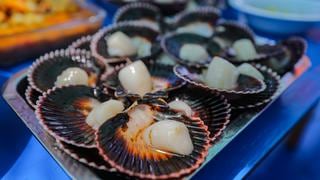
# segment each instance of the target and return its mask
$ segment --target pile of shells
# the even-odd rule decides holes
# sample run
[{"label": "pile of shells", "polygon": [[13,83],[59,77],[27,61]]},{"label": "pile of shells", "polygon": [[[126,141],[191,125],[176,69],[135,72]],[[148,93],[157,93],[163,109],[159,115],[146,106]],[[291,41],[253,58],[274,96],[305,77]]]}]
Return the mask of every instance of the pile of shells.
[{"label": "pile of shells", "polygon": [[[84,37],[71,44],[67,49],[50,52],[38,58],[29,69],[28,76],[29,85],[25,93],[27,101],[34,110],[40,123],[49,134],[56,138],[59,148],[76,160],[90,167],[109,172],[116,172],[124,175],[150,179],[182,178],[194,172],[206,159],[209,149],[213,146],[229,123],[232,111],[244,111],[265,106],[279,95],[281,76],[293,70],[295,64],[304,55],[306,46],[303,39],[295,37],[284,40],[272,45],[268,44],[257,44],[251,30],[244,25],[220,19],[220,11],[212,6],[203,6],[183,11],[179,8],[186,6],[186,1],[182,0],[164,4],[160,1],[128,3],[120,8],[114,18],[114,23],[102,29],[94,35]],[[206,1],[195,1],[201,4]]]}]

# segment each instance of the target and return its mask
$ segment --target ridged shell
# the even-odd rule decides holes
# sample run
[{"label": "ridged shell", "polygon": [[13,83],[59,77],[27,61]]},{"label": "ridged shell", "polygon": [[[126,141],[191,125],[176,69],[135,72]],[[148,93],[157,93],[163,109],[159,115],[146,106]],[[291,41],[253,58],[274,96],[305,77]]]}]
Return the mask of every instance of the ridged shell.
[{"label": "ridged shell", "polygon": [[238,79],[238,83],[237,87],[228,90],[226,89],[221,89],[210,87],[203,81],[203,74],[206,69],[207,68],[197,68],[189,67],[181,65],[177,65],[174,67],[174,71],[177,76],[191,84],[195,85],[195,86],[210,90],[219,92],[228,97],[233,99],[234,98],[239,98],[244,95],[252,95],[257,94],[265,90],[266,88],[266,84],[262,81],[248,76],[242,75],[240,75]]},{"label": "ridged shell", "polygon": [[[145,63],[149,71],[151,76],[154,83],[155,90],[159,90],[170,91],[181,88],[182,86],[186,84],[186,82],[177,77],[173,71],[173,66],[169,65],[161,64],[154,62],[149,61]],[[102,77],[105,86],[109,89],[114,91],[118,88],[122,88],[122,87],[118,78],[118,74],[121,69],[125,67],[128,63],[127,64],[123,64],[115,67],[113,70],[106,72]]]},{"label": "ridged shell", "polygon": [[115,169],[110,166],[99,154],[98,149],[94,148],[86,148],[80,147],[65,143],[61,141],[57,140],[56,144],[57,144],[59,148],[69,155],[69,156],[86,165],[92,167],[96,169],[103,170],[110,172],[115,172]]},{"label": "ridged shell", "polygon": [[[211,59],[215,56],[220,56],[224,53],[222,48],[218,44],[213,41],[210,41],[210,39],[204,37],[196,34],[190,33],[171,33],[169,34],[168,34],[162,39],[161,44],[162,49],[171,57],[179,63],[182,64],[189,66],[196,67],[204,67],[208,64],[210,63]],[[202,46],[205,47],[210,57],[206,60],[197,62],[191,62],[187,60],[181,58],[179,54],[181,49],[184,44],[189,44],[189,43],[193,44],[197,44]]]},{"label": "ridged shell", "polygon": [[42,94],[36,90],[34,89],[30,86],[28,86],[27,90],[25,92],[25,96],[27,101],[30,106],[34,109],[36,108],[36,103],[38,99]]},{"label": "ridged shell", "polygon": [[253,64],[254,67],[261,72],[264,77],[264,81],[266,85],[266,89],[260,93],[257,94],[253,96],[246,96],[242,98],[243,100],[236,101],[230,102],[232,104],[232,108],[234,109],[241,110],[247,110],[247,109],[260,107],[266,105],[279,95],[280,87],[280,76],[269,68],[260,64]]},{"label": "ridged shell", "polygon": [[[102,29],[97,33],[95,34],[91,43],[91,50],[94,57],[107,63],[112,63],[123,62],[126,58],[130,58],[132,60],[148,60],[153,58],[156,59],[156,56],[160,54],[161,50],[158,40],[159,36],[159,31],[154,28],[154,27],[142,22],[122,22],[117,24],[111,25]],[[116,31],[121,31],[126,34],[130,37],[137,36],[142,37],[150,41],[152,45],[151,50],[151,55],[144,57],[135,57],[137,56],[129,57],[121,57],[109,56],[106,38]]]},{"label": "ridged shell", "polygon": [[84,36],[78,39],[71,44],[68,48],[71,49],[79,49],[83,50],[90,51],[90,46],[92,38],[92,36],[90,35],[86,36]]},{"label": "ridged shell", "polygon": [[37,102],[36,113],[37,117],[40,121],[41,125],[53,136],[57,139],[62,141],[76,146],[90,148],[95,147],[94,136],[95,130],[86,123],[86,118],[94,106],[94,99],[103,102],[109,100],[111,97],[94,88],[78,85],[80,86],[67,86],[59,88],[54,88],[50,90],[38,99],[40,100]]},{"label": "ridged shell", "polygon": [[[142,141],[139,135],[134,137],[132,140],[128,134],[127,122],[131,121],[130,116],[125,113],[119,114],[102,125],[96,135],[96,138],[99,152],[104,158],[108,162],[120,172],[140,178],[157,179],[180,178],[192,172],[202,164],[208,152],[208,148],[210,147],[209,138],[209,133],[206,127],[200,119],[190,119],[185,116],[181,116],[169,110],[161,113],[156,112],[155,117],[161,119],[164,115],[171,116],[171,119],[182,122],[187,125],[194,147],[193,152],[189,155],[183,156],[160,152],[153,149]],[[143,129],[139,129],[139,133],[143,131]]]},{"label": "ridged shell", "polygon": [[215,30],[213,38],[213,41],[216,37],[217,38],[221,39],[227,48],[231,46],[236,40],[243,39],[248,39],[252,41],[255,45],[254,33],[246,26],[234,21],[222,21],[215,26]]},{"label": "ridged shell", "polygon": [[169,97],[167,101],[168,102],[175,100],[180,100],[184,102],[189,105],[194,113],[194,117],[199,117],[204,123],[207,126],[210,133],[210,138],[213,143],[218,137],[219,137],[230,121],[231,111],[231,105],[227,102],[226,98],[218,93],[210,91],[197,87],[190,85],[186,87],[175,91],[169,92]]},{"label": "ridged shell", "polygon": [[212,31],[214,31],[214,27],[218,20],[220,16],[220,11],[217,9],[213,7],[209,7],[208,6],[204,7],[200,7],[190,11],[185,11],[177,15],[176,16],[174,19],[174,29],[176,29],[183,26],[192,24],[193,23],[201,22],[209,24],[212,28]]},{"label": "ridged shell", "polygon": [[106,68],[104,64],[100,61],[96,60],[91,56],[89,52],[78,49],[76,50],[59,50],[48,53],[36,60],[29,69],[28,74],[28,80],[31,86],[35,89],[40,92],[44,92],[53,87],[55,82],[57,78],[62,72],[68,68],[73,67],[78,67],[84,70],[88,73],[89,78],[89,82],[88,82],[90,86],[94,87],[99,84],[100,77],[104,72]]},{"label": "ridged shell", "polygon": [[137,22],[135,21],[140,21],[149,22],[154,25],[156,29],[159,29],[162,33],[162,24],[163,26],[162,16],[159,8],[151,4],[142,2],[135,2],[123,6],[117,10],[116,14],[114,15],[113,22],[116,23],[130,21]]}]

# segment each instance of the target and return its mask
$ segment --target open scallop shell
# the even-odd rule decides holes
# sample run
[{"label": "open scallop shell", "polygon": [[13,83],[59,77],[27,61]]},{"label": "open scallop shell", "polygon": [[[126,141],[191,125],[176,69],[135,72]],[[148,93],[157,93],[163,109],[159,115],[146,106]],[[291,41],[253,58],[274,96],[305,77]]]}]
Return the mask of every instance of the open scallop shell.
[{"label": "open scallop shell", "polygon": [[279,74],[282,75],[293,70],[295,65],[303,56],[304,55],[307,48],[307,44],[305,40],[303,38],[297,37],[292,37],[285,40],[279,42],[278,45],[282,51],[282,53],[276,55],[268,59],[269,60],[258,62],[269,67]]},{"label": "open scallop shell", "polygon": [[30,86],[28,86],[27,90],[25,92],[25,96],[27,101],[30,106],[34,109],[36,108],[36,103],[38,100],[38,99],[42,94],[36,90],[34,89]]},{"label": "open scallop shell", "polygon": [[189,67],[181,65],[175,65],[174,70],[175,74],[180,78],[195,86],[210,90],[219,92],[224,94],[225,95],[235,96],[238,97],[240,96],[260,93],[266,89],[266,84],[262,81],[248,76],[242,75],[239,76],[238,80],[238,84],[235,88],[227,90],[228,89],[221,89],[210,87],[203,81],[203,74],[206,69],[207,68],[197,68]]},{"label": "open scallop shell", "polygon": [[244,98],[243,97],[243,101],[237,101],[229,102],[232,104],[232,108],[238,110],[242,110],[251,108],[255,108],[263,106],[270,102],[275,98],[277,97],[280,91],[280,76],[269,68],[260,64],[253,64],[254,67],[261,72],[264,77],[264,81],[266,85],[266,89],[263,91],[253,96],[248,96]]},{"label": "open scallop shell", "polygon": [[[153,81],[154,85],[154,91],[171,91],[180,88],[186,84],[186,82],[182,80],[175,75],[173,71],[173,66],[169,65],[161,64],[153,62],[149,62],[145,63],[149,71]],[[114,91],[118,88],[119,88],[123,89],[118,78],[118,74],[120,70],[126,66],[128,64],[124,64],[117,66],[112,70],[107,72],[102,76],[102,80],[107,88]]]},{"label": "open scallop shell", "polygon": [[[122,113],[109,120],[102,125],[97,132],[96,137],[97,144],[99,151],[103,158],[119,171],[128,175],[140,178],[157,179],[180,178],[192,172],[202,164],[208,152],[208,148],[210,147],[209,138],[209,133],[206,126],[204,124],[199,118],[192,119],[169,110],[158,112],[155,108],[153,111],[155,116],[154,119],[161,120],[165,115],[170,118],[184,123],[188,128],[194,147],[193,153],[183,156],[156,150],[149,146],[142,140],[140,134],[132,138],[128,133],[131,132],[126,124],[132,120],[129,115],[131,113]],[[141,132],[149,125],[144,126],[146,127],[138,130]]]},{"label": "open scallop shell", "polygon": [[104,93],[97,89],[81,85],[77,86],[67,86],[59,88],[54,88],[47,91],[44,95],[40,97],[37,103],[36,112],[37,117],[40,121],[40,124],[44,127],[46,131],[57,139],[62,141],[76,146],[90,148],[95,147],[94,135],[95,131],[93,128],[86,123],[86,118],[94,106],[96,101],[104,102],[112,98],[108,95],[104,94]]},{"label": "open scallop shell", "polygon": [[[159,31],[152,26],[148,24],[141,22],[120,22],[120,23],[112,25],[102,29],[96,34],[95,34],[91,43],[91,50],[94,57],[107,63],[112,63],[123,62],[126,58],[130,58],[132,60],[146,60],[154,58],[155,59],[157,55],[162,51],[158,42]],[[147,39],[152,45],[151,51],[151,55],[146,57],[139,57],[135,56],[131,57],[123,57],[109,56],[106,38],[116,31],[121,31],[126,34],[130,37],[137,36]]]},{"label": "open scallop shell", "polygon": [[214,32],[214,27],[218,20],[220,16],[220,11],[217,9],[213,7],[207,7],[209,6],[205,7],[200,7],[194,10],[189,11],[185,11],[177,15],[176,16],[174,19],[174,29],[176,29],[183,26],[188,25],[199,22],[207,23],[211,28],[212,26],[212,32]]},{"label": "open scallop shell", "polygon": [[94,148],[86,148],[80,147],[65,143],[61,141],[57,140],[56,145],[57,143],[58,147],[71,157],[84,164],[93,168],[110,172],[115,172],[115,169],[110,166],[99,154],[98,149]]},{"label": "open scallop shell", "polygon": [[260,63],[264,61],[266,61],[273,57],[276,57],[282,54],[283,54],[283,48],[279,45],[255,45],[255,48],[257,52],[257,56],[255,58],[249,59],[240,60],[235,57],[235,54],[231,53],[230,52],[231,49],[228,49],[226,52],[224,57],[234,64],[241,64],[246,62],[249,63]]},{"label": "open scallop shell", "polygon": [[71,49],[79,49],[83,50],[90,51],[90,45],[92,38],[92,36],[90,35],[86,36],[84,36],[78,39],[71,44],[68,48]]},{"label": "open scallop shell", "polygon": [[254,33],[246,26],[233,21],[225,21],[218,23],[215,27],[213,39],[213,40],[219,43],[221,47],[229,48],[236,40],[243,39],[247,39],[251,40],[255,45]]},{"label": "open scallop shell", "polygon": [[[168,34],[162,39],[161,44],[162,49],[171,57],[179,63],[182,64],[189,66],[199,67],[203,67],[210,63],[211,59],[215,56],[220,56],[224,53],[222,48],[218,44],[213,41],[210,41],[210,39],[196,34],[190,33],[171,33],[169,34]],[[188,43],[201,45],[201,46],[205,47],[209,55],[209,58],[205,60],[197,62],[191,62],[187,60],[183,59],[179,56],[180,50],[183,45]]]},{"label": "open scallop shell", "polygon": [[151,4],[142,2],[135,2],[123,6],[120,8],[118,10],[114,16],[113,21],[115,23],[130,21],[137,22],[144,22],[152,24],[156,27],[155,28],[160,30],[163,22],[162,21],[162,16],[159,8]]},{"label": "open scallop shell", "polygon": [[218,137],[219,137],[230,121],[231,111],[231,105],[227,101],[224,96],[220,95],[219,93],[210,91],[205,89],[189,85],[189,86],[180,89],[175,91],[169,92],[169,97],[167,101],[168,102],[175,100],[180,100],[184,102],[190,106],[194,114],[192,115],[195,117],[199,117],[204,123],[207,126],[210,133],[210,138],[213,143]]},{"label": "open scallop shell", "polygon": [[89,77],[89,85],[93,87],[97,86],[99,84],[100,76],[104,73],[106,66],[101,62],[96,60],[91,56],[89,52],[78,49],[76,50],[59,50],[53,51],[42,56],[34,62],[28,72],[28,80],[31,86],[35,89],[40,92],[44,92],[53,87],[55,82],[57,78],[62,72],[68,68],[73,67],[78,67],[86,71]]}]

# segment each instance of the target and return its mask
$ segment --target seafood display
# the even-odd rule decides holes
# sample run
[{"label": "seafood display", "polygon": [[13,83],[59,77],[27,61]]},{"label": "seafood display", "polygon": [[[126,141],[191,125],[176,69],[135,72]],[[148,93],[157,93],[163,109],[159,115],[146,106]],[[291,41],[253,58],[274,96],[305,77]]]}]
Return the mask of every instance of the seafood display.
[{"label": "seafood display", "polygon": [[[180,179],[188,176],[197,170],[207,160],[209,152],[216,144],[236,113],[243,113],[263,108],[271,102],[279,95],[281,83],[280,79],[286,73],[293,71],[295,64],[305,52],[305,40],[298,38],[291,38],[272,44],[258,44],[251,30],[244,26],[234,22],[219,20],[220,12],[212,7],[205,6],[177,13],[176,5],[186,1],[171,1],[136,2],[127,4],[121,7],[114,17],[114,23],[94,34],[80,39],[71,44],[66,50],[58,50],[43,55],[33,63],[28,72],[28,87],[25,94],[28,103],[35,109],[35,113],[41,125],[49,135],[56,139],[58,148],[74,159],[101,173],[113,173],[126,177],[149,179]],[[169,13],[162,10],[165,5],[176,10]],[[167,14],[177,14],[169,18]]]}]

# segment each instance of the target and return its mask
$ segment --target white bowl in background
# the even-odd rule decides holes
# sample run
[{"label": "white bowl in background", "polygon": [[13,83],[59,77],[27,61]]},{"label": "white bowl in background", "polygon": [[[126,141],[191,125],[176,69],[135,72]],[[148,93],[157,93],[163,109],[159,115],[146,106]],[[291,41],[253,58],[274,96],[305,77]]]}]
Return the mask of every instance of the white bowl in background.
[{"label": "white bowl in background", "polygon": [[250,26],[257,30],[274,34],[286,35],[293,34],[299,34],[305,32],[320,22],[320,0],[229,0],[230,6],[238,11],[244,15],[245,19]]}]

